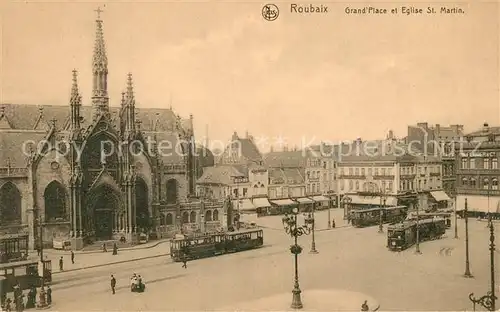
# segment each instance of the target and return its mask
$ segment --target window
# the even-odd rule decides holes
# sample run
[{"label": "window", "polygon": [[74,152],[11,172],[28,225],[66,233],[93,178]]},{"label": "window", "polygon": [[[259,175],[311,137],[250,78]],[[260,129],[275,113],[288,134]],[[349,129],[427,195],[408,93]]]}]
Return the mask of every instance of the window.
[{"label": "window", "polygon": [[368,168],[368,175],[371,176],[372,174],[372,168]]},{"label": "window", "polygon": [[492,167],[490,168],[494,169],[498,169],[498,160],[499,159],[496,158],[492,159]]},{"label": "window", "polygon": [[243,196],[244,198],[247,194],[247,188],[243,188]]},{"label": "window", "polygon": [[378,168],[375,168],[374,171],[374,175],[377,176],[378,176]]},{"label": "window", "polygon": [[351,180],[349,180],[349,190],[352,190],[353,188],[353,181]]},{"label": "window", "polygon": [[365,174],[365,168],[362,168],[361,171],[361,175],[364,176]]},{"label": "window", "polygon": [[344,184],[343,181],[340,181],[340,188],[343,192],[344,188]]},{"label": "window", "polygon": [[406,181],[404,182],[400,182],[400,188],[401,190],[405,190],[405,185]]},{"label": "window", "polygon": [[381,175],[384,176],[386,175],[386,169],[384,168],[382,168],[381,171],[382,172]]},{"label": "window", "polygon": [[494,190],[498,190],[498,179],[496,178],[495,177],[492,181],[492,189]]},{"label": "window", "polygon": [[326,169],[327,169],[327,162],[325,162],[327,161],[323,162],[323,168]]},{"label": "window", "polygon": [[461,162],[461,167],[462,169],[466,169],[467,167],[467,160],[468,159],[464,158],[461,160],[462,164]]},{"label": "window", "polygon": [[390,175],[388,176],[392,175],[392,168],[388,168],[387,171],[387,175]]},{"label": "window", "polygon": [[324,173],[323,176],[323,181],[325,181],[326,183],[327,179],[327,173]]},{"label": "window", "polygon": [[477,167],[475,166],[476,164],[475,158],[471,158],[470,161],[469,169],[470,167],[470,169],[474,169]]},{"label": "window", "polygon": [[468,184],[468,182],[467,178],[463,177],[465,178],[462,178],[462,184],[463,186],[467,186]]},{"label": "window", "polygon": [[490,169],[489,166],[489,160],[488,158],[484,158],[483,162],[484,168],[485,169]]},{"label": "window", "polygon": [[233,193],[235,197],[238,197],[239,194],[238,189],[233,189]]},{"label": "window", "polygon": [[310,193],[311,189],[311,185],[309,184],[307,184],[306,188],[307,188],[306,192],[309,193]]},{"label": "window", "polygon": [[470,181],[470,187],[475,188],[477,184],[476,181],[476,179],[475,178],[471,178]]},{"label": "window", "polygon": [[489,189],[490,185],[488,177],[487,179],[486,177],[483,181],[483,189]]},{"label": "window", "polygon": [[307,179],[310,179],[310,173],[308,170],[306,173]]},{"label": "window", "polygon": [[359,168],[355,168],[355,175],[358,176],[359,176]]},{"label": "window", "polygon": [[359,181],[356,181],[355,186],[356,184],[356,190],[359,190]]}]

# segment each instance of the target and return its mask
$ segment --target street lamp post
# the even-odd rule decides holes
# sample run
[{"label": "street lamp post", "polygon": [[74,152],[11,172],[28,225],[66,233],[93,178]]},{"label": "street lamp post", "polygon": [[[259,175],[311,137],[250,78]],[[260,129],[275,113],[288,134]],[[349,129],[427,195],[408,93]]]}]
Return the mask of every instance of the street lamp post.
[{"label": "street lamp post", "polygon": [[306,224],[310,224],[312,229],[312,240],[310,253],[312,254],[316,254],[319,252],[316,250],[315,235],[315,209],[316,203],[313,203],[312,209],[312,213],[310,217],[309,218],[305,220]]},{"label": "street lamp post", "polygon": [[46,296],[45,287],[44,282],[45,284],[44,274],[45,276],[45,270],[43,252],[43,226],[41,218],[41,216],[39,216],[37,222],[38,220],[39,240],[40,256],[40,260],[39,271],[41,268],[41,272],[39,272],[40,278],[41,276],[41,288],[39,294],[39,302],[37,306],[37,308],[42,309],[47,308]]},{"label": "street lamp post", "polygon": [[458,239],[458,225],[457,220],[458,222],[457,213],[457,196],[455,191],[454,206],[454,238],[457,239]]},{"label": "street lamp post", "polygon": [[349,214],[348,208],[350,207],[348,207],[352,201],[352,199],[346,195],[344,195],[343,199],[342,197],[342,202],[344,205],[344,220],[347,219],[348,219],[348,212]]},{"label": "street lamp post", "polygon": [[291,308],[294,309],[300,309],[304,306],[301,301],[301,292],[299,284],[298,273],[298,256],[302,251],[302,247],[298,243],[298,237],[303,235],[307,235],[311,233],[311,228],[307,224],[303,226],[298,226],[297,222],[298,208],[294,207],[291,214],[285,214],[283,217],[282,222],[285,230],[287,234],[294,238],[294,244],[290,246],[290,250],[294,257],[294,287],[291,294],[293,294]]},{"label": "street lamp post", "polygon": [[[386,199],[387,198],[383,197],[383,204],[379,211],[379,228],[378,233],[383,233],[383,214],[385,210],[386,203]],[[382,192],[381,195],[382,196]],[[382,199],[382,197],[380,198]]]},{"label": "street lamp post", "polygon": [[494,228],[493,223],[491,217],[491,213],[489,217],[490,239],[490,244],[489,248],[490,252],[490,268],[491,280],[490,291],[487,292],[487,294],[479,298],[475,298],[473,293],[470,294],[469,297],[473,304],[473,309],[475,312],[475,305],[479,304],[485,308],[489,311],[496,311],[496,301],[497,297],[495,295],[495,277],[494,260],[495,248],[494,239],[495,241],[494,232]]},{"label": "street lamp post", "polygon": [[328,199],[328,221],[327,225],[328,229],[331,229],[332,226],[331,221],[331,215],[332,201],[330,196],[331,196],[329,193],[328,197],[329,201]]},{"label": "street lamp post", "polygon": [[420,226],[419,219],[419,204],[420,203],[416,202],[416,210],[417,214],[416,221],[416,248],[415,253],[417,254],[421,254],[420,248],[419,245],[420,241],[419,232],[419,224]]},{"label": "street lamp post", "polygon": [[464,208],[465,228],[465,250],[466,254],[465,265],[465,270],[464,277],[468,278],[472,278],[473,276],[470,271],[469,252],[469,246],[468,225],[468,208],[467,197],[465,200]]}]

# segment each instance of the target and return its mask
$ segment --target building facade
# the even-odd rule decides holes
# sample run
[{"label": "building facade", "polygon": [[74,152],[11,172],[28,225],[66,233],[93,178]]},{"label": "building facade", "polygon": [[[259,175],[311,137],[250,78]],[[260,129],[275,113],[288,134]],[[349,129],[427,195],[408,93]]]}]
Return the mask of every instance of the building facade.
[{"label": "building facade", "polygon": [[44,245],[51,245],[54,239],[71,240],[72,248],[79,249],[92,242],[103,240],[124,240],[130,243],[136,242],[140,233],[148,233],[154,236],[168,236],[199,223],[201,203],[194,198],[197,162],[192,144],[183,142],[194,142],[192,118],[182,119],[170,109],[136,109],[131,73],[127,77],[126,89],[117,103],[119,107],[110,107],[108,92],[108,61],[105,49],[102,21],[99,17],[96,21],[96,38],[92,65],[93,79],[91,106],[83,106],[77,80],[77,73],[73,70],[73,82],[68,106],[39,106],[3,104],[0,111],[0,229],[3,234],[24,232],[29,234],[31,247],[35,247],[35,238],[42,236]]},{"label": "building facade", "polygon": [[500,171],[499,165],[500,151],[500,127],[490,127],[486,122],[482,128],[466,135],[464,141],[457,145],[455,150],[457,173],[457,210],[464,210],[465,206],[465,199],[467,199],[468,209],[471,213],[484,216],[489,212],[496,213],[500,213],[499,207],[500,193],[499,187]]}]

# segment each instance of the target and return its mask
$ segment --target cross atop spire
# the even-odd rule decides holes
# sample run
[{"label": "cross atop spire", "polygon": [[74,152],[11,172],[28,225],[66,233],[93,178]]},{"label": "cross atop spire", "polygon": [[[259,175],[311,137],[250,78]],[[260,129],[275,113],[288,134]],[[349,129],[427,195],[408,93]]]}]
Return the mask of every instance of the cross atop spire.
[{"label": "cross atop spire", "polygon": [[101,20],[100,15],[101,12],[102,14],[103,10],[99,7],[95,10],[93,11],[97,12],[97,20],[101,21],[99,20]]}]

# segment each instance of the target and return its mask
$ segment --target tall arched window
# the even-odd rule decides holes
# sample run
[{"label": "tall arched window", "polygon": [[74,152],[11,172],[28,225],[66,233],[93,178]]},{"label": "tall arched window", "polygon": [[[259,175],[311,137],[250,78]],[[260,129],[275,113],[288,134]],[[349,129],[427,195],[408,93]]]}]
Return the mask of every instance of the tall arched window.
[{"label": "tall arched window", "polygon": [[488,177],[487,179],[486,177],[483,181],[483,188],[485,189],[489,189],[490,185]]},{"label": "tall arched window", "polygon": [[214,221],[218,221],[218,214],[219,214],[218,210],[214,210],[213,213],[212,220]]},{"label": "tall arched window", "polygon": [[165,222],[167,226],[168,225],[173,225],[173,215],[171,213],[167,213]]},{"label": "tall arched window", "polygon": [[189,223],[189,214],[186,210],[184,213],[183,211],[182,218],[182,222],[183,224],[188,223]]},{"label": "tall arched window", "polygon": [[166,224],[166,217],[164,213],[161,213],[160,216],[160,226],[165,226]]},{"label": "tall arched window", "polygon": [[66,205],[66,192],[64,188],[60,182],[56,181],[51,181],[47,186],[44,193],[45,215],[45,221],[68,220]]},{"label": "tall arched window", "polygon": [[211,210],[207,210],[205,213],[205,221],[212,221],[212,212]]},{"label": "tall arched window", "polygon": [[173,204],[177,203],[178,199],[178,184],[176,180],[175,179],[171,179],[167,181],[166,186],[166,200],[167,204]]},{"label": "tall arched window", "polygon": [[147,231],[151,225],[150,221],[149,208],[148,188],[146,182],[141,178],[137,178],[136,183],[135,193],[136,207],[136,223],[139,228]]},{"label": "tall arched window", "polygon": [[476,180],[475,178],[471,178],[470,183],[470,187],[475,188],[477,184],[476,185]]},{"label": "tall arched window", "polygon": [[495,177],[492,181],[492,189],[497,190],[498,190],[498,179],[496,178]]},{"label": "tall arched window", "polygon": [[196,223],[196,212],[194,211],[193,210],[190,214],[190,223]]},{"label": "tall arched window", "polygon": [[10,182],[6,182],[0,189],[0,224],[5,225],[20,224],[22,221],[21,198],[21,194],[16,186]]}]

